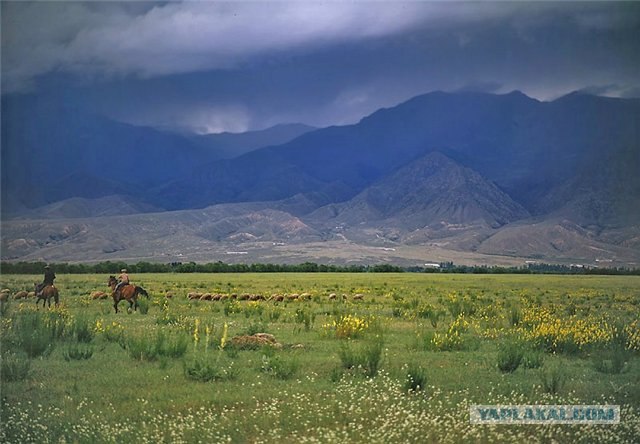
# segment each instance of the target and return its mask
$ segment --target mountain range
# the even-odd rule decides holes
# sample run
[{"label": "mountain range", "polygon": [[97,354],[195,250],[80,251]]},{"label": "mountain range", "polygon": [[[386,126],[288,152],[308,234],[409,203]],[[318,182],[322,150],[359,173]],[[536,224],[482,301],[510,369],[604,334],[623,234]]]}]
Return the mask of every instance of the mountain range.
[{"label": "mountain range", "polygon": [[2,258],[8,260],[106,260],[110,259],[299,261],[354,262],[384,261],[411,264],[442,259],[482,263],[522,263],[527,260],[636,266],[640,259],[640,101],[573,93],[550,102],[541,102],[516,91],[505,95],[435,92],[415,97],[394,107],[379,110],[356,124],[317,129],[300,125],[287,125],[255,133],[200,136],[179,134],[125,124],[72,107],[47,104],[29,96],[2,97]]}]

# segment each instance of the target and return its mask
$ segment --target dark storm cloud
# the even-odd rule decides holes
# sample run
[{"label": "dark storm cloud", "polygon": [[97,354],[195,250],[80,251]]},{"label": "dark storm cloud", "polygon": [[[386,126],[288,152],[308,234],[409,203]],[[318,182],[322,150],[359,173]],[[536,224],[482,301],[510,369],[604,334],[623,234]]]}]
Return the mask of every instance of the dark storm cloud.
[{"label": "dark storm cloud", "polygon": [[127,3],[83,3],[67,2],[57,3],[38,2],[34,3],[3,3],[3,56],[8,66],[4,74],[14,87],[33,76],[55,70],[91,75],[134,75],[146,77],[233,67],[269,52],[308,47],[312,48],[334,43],[395,33],[420,22],[420,5],[408,3],[399,7],[383,2],[366,5],[350,2],[341,3],[295,2],[171,2],[143,8],[130,8]]},{"label": "dark storm cloud", "polygon": [[543,100],[586,87],[611,95],[628,96],[640,88],[640,5],[632,3],[580,3],[516,2],[512,3],[380,2],[301,2],[283,2],[55,3],[2,3],[2,58],[3,92],[39,87],[39,93],[61,91],[124,121],[160,126],[188,128],[201,132],[240,131],[284,122],[299,121],[320,126],[353,122],[375,110],[434,89],[503,92],[518,89]]}]

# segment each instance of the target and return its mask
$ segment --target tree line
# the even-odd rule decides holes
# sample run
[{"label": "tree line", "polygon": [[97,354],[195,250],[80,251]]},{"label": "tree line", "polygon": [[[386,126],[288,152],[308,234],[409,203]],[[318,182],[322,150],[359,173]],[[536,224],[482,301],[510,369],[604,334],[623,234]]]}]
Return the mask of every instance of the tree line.
[{"label": "tree line", "polygon": [[[436,267],[424,267],[418,266],[404,267],[388,264],[364,265],[338,265],[307,262],[299,264],[274,264],[268,263],[240,264],[229,264],[221,262],[206,263],[186,262],[159,263],[142,261],[133,264],[117,261],[108,261],[96,263],[54,263],[50,264],[56,273],[65,274],[118,274],[123,267],[130,273],[270,273],[297,272],[315,272],[372,273],[389,272],[496,274],[573,274],[596,275],[640,275],[640,269],[633,269],[616,267],[600,268],[539,263],[516,267],[455,265],[451,262],[442,262]],[[46,262],[0,262],[0,274],[41,274]]]},{"label": "tree line", "polygon": [[[309,262],[298,264],[277,264],[265,263],[243,264],[229,264],[221,262],[207,263],[185,262],[160,263],[146,262],[139,262],[132,264],[116,261],[107,261],[96,263],[49,263],[56,273],[65,274],[117,274],[122,269],[127,269],[129,273],[250,273],[303,272],[342,272],[353,273],[376,272],[405,272],[404,268],[388,264],[368,265],[344,265],[320,264]],[[37,274],[42,273],[46,262],[0,262],[0,274]]]}]

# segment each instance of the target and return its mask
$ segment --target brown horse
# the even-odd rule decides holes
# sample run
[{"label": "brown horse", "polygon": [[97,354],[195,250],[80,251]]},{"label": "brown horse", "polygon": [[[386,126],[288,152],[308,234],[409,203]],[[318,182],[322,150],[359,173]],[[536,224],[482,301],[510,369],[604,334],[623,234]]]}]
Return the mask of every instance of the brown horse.
[{"label": "brown horse", "polygon": [[51,303],[51,298],[54,298],[56,308],[59,304],[59,293],[57,288],[53,285],[49,284],[45,286],[42,290],[38,291],[38,284],[33,284],[35,285],[36,301],[36,305],[37,307],[39,302],[42,298],[43,302],[43,309],[47,302],[50,309]]},{"label": "brown horse", "polygon": [[141,294],[149,298],[147,291],[141,287],[128,284],[121,286],[116,292],[116,287],[118,283],[116,277],[111,274],[107,285],[111,288],[115,312],[118,313],[118,303],[123,299],[129,301],[129,311],[132,307],[136,311],[138,307],[138,295]]}]

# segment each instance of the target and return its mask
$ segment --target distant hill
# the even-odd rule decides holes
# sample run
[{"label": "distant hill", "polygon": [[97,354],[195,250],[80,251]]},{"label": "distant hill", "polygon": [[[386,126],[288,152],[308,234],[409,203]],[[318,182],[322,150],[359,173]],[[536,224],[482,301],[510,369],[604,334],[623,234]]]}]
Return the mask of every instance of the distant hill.
[{"label": "distant hill", "polygon": [[302,124],[281,124],[262,130],[250,131],[243,133],[225,133],[201,135],[192,135],[188,137],[193,143],[215,153],[217,158],[222,159],[234,158],[251,151],[268,146],[279,145],[290,141],[301,135],[314,130],[318,128]]},{"label": "distant hill", "polygon": [[270,247],[275,243],[321,241],[321,234],[296,217],[284,212],[267,208],[264,204],[228,204],[197,210],[67,219],[12,220],[3,222],[2,243],[2,259],[39,260],[44,258],[51,261],[72,260],[76,261],[107,260],[115,258],[168,260],[192,259],[195,250],[201,258],[213,260],[236,258],[235,253],[244,249],[255,250],[257,245],[263,244]]},{"label": "distant hill", "polygon": [[[574,93],[550,102],[539,102],[517,91],[505,95],[433,92],[376,112],[353,125],[310,130],[302,126],[284,127],[249,134],[190,137],[122,124],[70,106],[53,106],[30,97],[2,99],[2,258],[14,260],[29,259],[69,260],[149,258],[227,259],[226,252],[246,254],[245,259],[359,261],[381,258],[410,264],[435,257],[484,261],[550,260],[571,263],[640,264],[640,100],[606,98]],[[23,220],[7,220],[20,214]]]},{"label": "distant hill", "polygon": [[24,219],[59,219],[86,218],[125,215],[141,213],[158,212],[162,209],[138,202],[127,196],[112,195],[93,199],[75,197],[56,202],[32,210],[24,209],[18,213],[17,217]]},{"label": "distant hill", "polygon": [[139,127],[113,121],[77,108],[70,104],[55,104],[41,101],[31,96],[2,96],[2,190],[3,204],[17,201],[31,208],[74,197],[96,198],[114,194],[128,194],[144,200],[147,188],[188,174],[201,162],[213,159],[205,149],[194,145],[182,136],[160,132],[151,128]]},{"label": "distant hill", "polygon": [[156,203],[163,202],[173,208],[193,208],[224,202],[283,199],[296,194],[313,192],[322,193],[329,202],[347,201],[396,169],[430,152],[439,151],[463,166],[471,168],[496,185],[532,214],[543,215],[560,209],[568,202],[589,194],[601,193],[601,180],[589,180],[600,175],[607,181],[608,195],[629,202],[634,208],[638,208],[640,176],[632,172],[640,170],[640,144],[637,130],[640,120],[640,100],[604,98],[575,93],[552,102],[538,102],[518,92],[502,95],[471,93],[450,94],[437,92],[419,96],[395,107],[378,111],[355,125],[322,129],[305,134],[283,145],[256,150],[229,161],[213,162],[200,168],[192,174],[159,188]]},{"label": "distant hill", "polygon": [[396,227],[411,231],[429,226],[439,226],[451,224],[471,224],[480,223],[492,228],[497,228],[506,224],[529,216],[528,212],[497,187],[472,170],[462,166],[438,152],[433,152],[404,166],[370,186],[346,203],[321,208],[315,214],[319,216],[333,213],[329,220],[333,224],[354,225],[363,224]]},{"label": "distant hill", "polygon": [[141,202],[155,201],[155,207],[164,208],[163,201],[151,198],[150,190],[172,181],[188,177],[202,165],[218,159],[234,156],[265,146],[283,143],[315,128],[303,125],[281,125],[264,130],[240,134],[195,135],[189,136],[165,132],[147,127],[140,127],[118,122],[86,111],[72,104],[51,103],[37,96],[26,95],[2,96],[2,217],[74,197],[99,198],[115,194],[127,196]]}]

